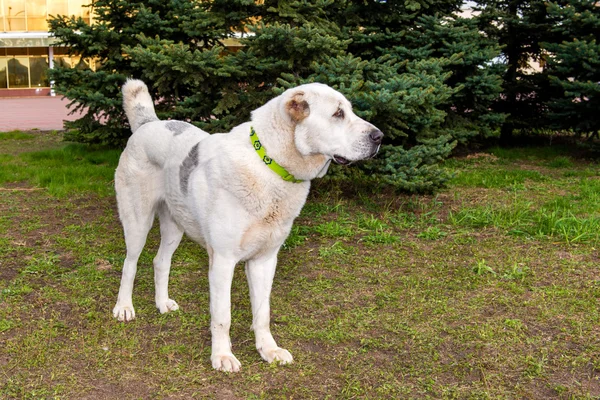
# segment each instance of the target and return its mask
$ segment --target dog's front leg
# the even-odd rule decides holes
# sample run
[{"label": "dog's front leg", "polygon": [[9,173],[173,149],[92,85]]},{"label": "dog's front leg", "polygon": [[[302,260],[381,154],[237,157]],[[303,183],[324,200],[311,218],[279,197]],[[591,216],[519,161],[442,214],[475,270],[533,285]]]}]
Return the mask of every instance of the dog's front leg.
[{"label": "dog's front leg", "polygon": [[209,275],[210,297],[211,326],[212,340],[212,350],[211,359],[213,368],[223,371],[230,372],[235,372],[239,371],[241,364],[233,354],[231,350],[231,345],[229,333],[231,322],[231,287],[236,260],[213,253],[209,255]]},{"label": "dog's front leg", "polygon": [[278,347],[270,331],[270,295],[277,262],[277,250],[274,253],[264,257],[251,260],[246,263],[246,273],[248,281],[253,315],[253,328],[255,332],[256,346],[262,358],[270,363],[275,362],[279,362],[283,364],[291,363],[294,359],[288,350]]}]

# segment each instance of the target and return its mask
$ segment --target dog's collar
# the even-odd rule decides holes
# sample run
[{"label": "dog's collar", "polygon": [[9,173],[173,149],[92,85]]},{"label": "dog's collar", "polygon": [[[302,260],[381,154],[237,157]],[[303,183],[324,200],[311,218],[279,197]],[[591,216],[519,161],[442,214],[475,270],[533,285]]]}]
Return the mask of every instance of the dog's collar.
[{"label": "dog's collar", "polygon": [[298,183],[303,181],[296,178],[274,160],[267,156],[266,149],[261,143],[253,127],[250,127],[250,140],[254,149],[264,163],[266,165],[273,171],[279,175],[283,180],[290,182]]}]

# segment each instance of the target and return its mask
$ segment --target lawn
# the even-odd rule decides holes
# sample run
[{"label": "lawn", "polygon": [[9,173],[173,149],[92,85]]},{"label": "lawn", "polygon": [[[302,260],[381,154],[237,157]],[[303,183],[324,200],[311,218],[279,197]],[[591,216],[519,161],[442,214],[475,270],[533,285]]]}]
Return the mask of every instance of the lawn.
[{"label": "lawn", "polygon": [[571,149],[564,147],[493,149],[448,160],[446,166],[456,174],[450,186],[433,197],[376,192],[360,183],[341,185],[325,181],[316,181],[306,206],[280,254],[272,299],[273,332],[280,345],[290,350],[296,361],[288,366],[267,365],[254,349],[248,290],[242,267],[236,271],[232,294],[232,337],[234,352],[243,364],[238,374],[217,373],[211,369],[206,252],[185,238],[174,257],[170,292],[182,310],[161,316],[154,306],[152,259],[158,247],[158,231],[154,227],[139,265],[134,296],[137,320],[121,324],[112,318],[125,249],[114,198],[112,176],[120,153],[61,143],[58,133],[0,133],[0,399],[179,399],[202,398],[227,399],[425,398],[438,399],[591,399],[600,397],[600,164],[571,156]]}]

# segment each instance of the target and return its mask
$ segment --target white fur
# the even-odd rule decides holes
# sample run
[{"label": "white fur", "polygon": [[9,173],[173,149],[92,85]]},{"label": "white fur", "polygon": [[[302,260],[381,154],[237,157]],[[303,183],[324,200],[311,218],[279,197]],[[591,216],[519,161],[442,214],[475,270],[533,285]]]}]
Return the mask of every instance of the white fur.
[{"label": "white fur", "polygon": [[[269,362],[291,363],[293,359],[288,351],[278,347],[270,331],[270,294],[277,261],[277,255],[306,199],[312,179],[325,173],[334,154],[352,161],[372,157],[378,150],[380,141],[375,141],[368,135],[377,129],[354,114],[348,101],[339,93],[322,84],[308,84],[287,91],[253,112],[251,121],[237,126],[228,134],[209,134],[184,122],[174,121],[158,121],[146,85],[139,80],[129,80],[123,87],[124,107],[133,131],[117,167],[115,181],[120,218],[123,225],[127,250],[117,302],[112,314],[121,322],[136,318],[131,296],[137,263],[156,213],[160,221],[161,244],[154,260],[156,305],[161,313],[179,309],[177,303],[168,296],[168,283],[171,258],[184,233],[207,249],[209,258],[210,303],[212,342],[212,364],[215,369],[226,371],[238,371],[241,365],[232,353],[229,332],[231,319],[230,308],[230,290],[235,265],[243,260],[250,290],[256,346],[262,358]],[[269,155],[303,183],[286,182],[266,166],[253,149],[249,137],[252,125]],[[333,115],[341,108],[345,115],[343,119]]]}]

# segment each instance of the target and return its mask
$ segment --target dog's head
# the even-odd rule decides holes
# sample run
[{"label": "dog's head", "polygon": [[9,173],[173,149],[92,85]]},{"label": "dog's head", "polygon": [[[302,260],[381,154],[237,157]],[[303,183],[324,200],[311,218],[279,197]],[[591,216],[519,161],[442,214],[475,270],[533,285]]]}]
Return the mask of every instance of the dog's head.
[{"label": "dog's head", "polygon": [[352,110],[350,102],[340,93],[326,85],[317,83],[311,83],[290,89],[283,94],[285,112],[295,125],[295,143],[299,152],[304,155],[325,155],[337,163],[345,165],[355,161],[374,157],[378,151],[384,135],[378,128],[357,116]]}]

